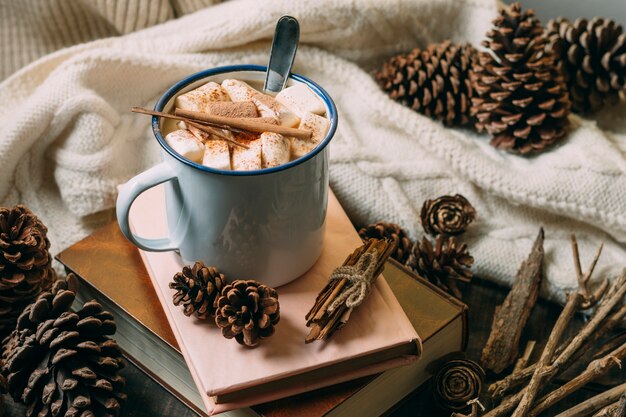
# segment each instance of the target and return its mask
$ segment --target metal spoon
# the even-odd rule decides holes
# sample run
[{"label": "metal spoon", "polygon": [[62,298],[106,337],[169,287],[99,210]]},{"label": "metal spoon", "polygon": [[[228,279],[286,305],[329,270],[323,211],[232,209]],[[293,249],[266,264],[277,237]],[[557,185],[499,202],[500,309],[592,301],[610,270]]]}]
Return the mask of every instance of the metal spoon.
[{"label": "metal spoon", "polygon": [[264,87],[264,92],[278,93],[284,88],[292,67],[295,57],[298,45],[299,37],[299,23],[294,17],[288,16],[283,16],[278,21],[276,26],[271,49],[269,62]]}]

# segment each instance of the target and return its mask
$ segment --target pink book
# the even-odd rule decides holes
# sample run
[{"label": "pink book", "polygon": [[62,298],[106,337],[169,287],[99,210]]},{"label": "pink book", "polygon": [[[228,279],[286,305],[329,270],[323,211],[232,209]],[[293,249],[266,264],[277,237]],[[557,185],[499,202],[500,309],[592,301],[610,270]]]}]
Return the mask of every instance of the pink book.
[{"label": "pink book", "polygon": [[[339,203],[331,191],[329,199],[324,248],[320,258],[310,270],[293,282],[278,288],[281,316],[274,335],[255,349],[248,349],[237,344],[234,340],[225,339],[214,323],[184,316],[182,308],[173,306],[172,299],[173,292],[168,285],[174,274],[183,269],[182,259],[174,252],[140,252],[176,338],[209,413],[217,413],[275,400],[405,365],[418,359],[421,352],[421,342],[409,320],[382,276],[378,278],[368,298],[352,315],[349,323],[326,342],[303,343],[308,332],[305,316],[334,269],[362,242]],[[130,214],[131,227],[138,235],[150,238],[162,237],[167,234],[163,187],[157,186],[141,195],[135,202]]]}]

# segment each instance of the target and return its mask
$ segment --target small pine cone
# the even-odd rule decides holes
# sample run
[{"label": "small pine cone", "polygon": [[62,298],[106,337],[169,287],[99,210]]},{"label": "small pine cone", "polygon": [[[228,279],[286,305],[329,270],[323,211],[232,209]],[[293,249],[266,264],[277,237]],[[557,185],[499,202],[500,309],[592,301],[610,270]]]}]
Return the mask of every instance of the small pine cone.
[{"label": "small pine cone", "polygon": [[467,244],[458,245],[455,237],[439,235],[436,239],[435,247],[425,236],[421,241],[416,242],[407,263],[416,273],[460,299],[461,295],[460,291],[456,285],[456,281],[469,282],[472,277],[472,273],[470,269],[474,260],[467,250]]},{"label": "small pine cone", "polygon": [[177,306],[183,303],[184,309],[184,314],[188,316],[195,314],[197,318],[202,319],[209,317],[214,318],[217,304],[217,299],[225,283],[225,277],[214,267],[206,267],[202,261],[196,261],[193,267],[185,266],[181,272],[176,273],[169,285],[170,288],[177,290],[173,297],[173,303]]},{"label": "small pine cone", "polygon": [[469,224],[476,218],[476,211],[466,198],[458,194],[454,196],[442,196],[434,200],[426,200],[423,205],[421,211],[421,221],[425,232],[433,236],[441,234],[446,235],[458,235],[464,232]]},{"label": "small pine cone", "polygon": [[605,104],[614,104],[620,100],[620,92],[624,89],[626,82],[626,37],[623,33],[622,26],[612,20],[596,17],[590,20],[578,19],[573,22],[561,17],[548,22],[546,35],[548,39],[547,49],[554,52],[563,75],[567,84],[574,111],[581,113],[593,112],[599,109]]},{"label": "small pine cone", "polygon": [[126,397],[122,392],[126,380],[118,372],[125,365],[117,343],[109,337],[117,330],[112,314],[103,310],[100,304],[94,301],[87,302],[74,313],[70,309],[76,297],[76,278],[70,274],[66,280],[55,282],[51,291],[42,293],[35,302],[29,305],[18,319],[16,328],[4,343],[2,358],[2,375],[6,378],[8,391],[15,401],[20,401],[27,405],[26,416],[86,416],[101,417],[118,415],[120,406]]},{"label": "small pine cone", "polygon": [[475,96],[472,100],[471,114],[476,118],[476,127],[479,132],[486,131],[492,135],[491,144],[495,147],[523,155],[542,151],[564,137],[569,123],[568,115],[571,107],[567,87],[555,61],[554,53],[545,50],[546,41],[543,28],[531,9],[522,13],[520,3],[514,3],[507,9],[502,10],[499,17],[494,20],[494,28],[487,33],[487,39],[482,43],[489,51],[481,52],[473,73]]},{"label": "small pine cone", "polygon": [[369,225],[359,230],[359,235],[364,242],[372,238],[381,239],[389,239],[396,243],[396,249],[392,252],[391,257],[403,264],[407,261],[413,244],[404,230],[398,224],[383,222],[377,222]]},{"label": "small pine cone", "polygon": [[436,403],[444,410],[461,412],[469,410],[468,402],[479,397],[483,387],[486,375],[484,371],[478,363],[467,359],[452,359],[443,365],[438,371],[434,380],[434,389],[433,391]]},{"label": "small pine cone", "polygon": [[253,280],[237,280],[224,287],[217,303],[216,323],[222,330],[222,334],[229,339],[234,337],[238,343],[250,347],[256,347],[262,339],[270,337],[274,332],[274,326],[280,321],[280,310],[277,291],[272,288]]},{"label": "small pine cone", "polygon": [[20,205],[13,208],[0,207],[0,339],[13,329],[16,320],[25,306],[32,302],[41,292],[49,289],[55,276],[51,265],[50,244],[47,237],[47,228],[27,207]]},{"label": "small pine cone", "polygon": [[434,119],[443,121],[447,125],[464,125],[470,122],[469,109],[474,91],[470,79],[470,72],[477,52],[470,44],[456,45],[447,41],[440,44],[431,44],[424,50],[417,48],[406,55],[399,55],[390,59],[375,76],[377,81],[390,97],[418,112]]}]

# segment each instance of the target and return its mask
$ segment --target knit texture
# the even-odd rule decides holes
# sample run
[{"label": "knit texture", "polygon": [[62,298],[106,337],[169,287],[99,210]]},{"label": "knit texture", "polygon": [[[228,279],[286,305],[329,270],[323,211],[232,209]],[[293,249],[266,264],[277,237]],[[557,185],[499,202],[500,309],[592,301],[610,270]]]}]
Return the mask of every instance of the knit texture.
[{"label": "knit texture", "polygon": [[221,1],[219,0],[34,0],[0,0],[0,51],[2,58],[0,65],[0,81],[25,65],[44,55],[62,48],[103,38],[131,33],[201,9]]},{"label": "knit texture", "polygon": [[301,24],[301,43],[294,71],[310,77],[325,87],[336,101],[341,122],[331,145],[331,185],[357,227],[380,220],[398,223],[416,239],[422,235],[418,212],[424,200],[444,195],[464,194],[476,209],[479,216],[463,236],[475,258],[474,275],[509,285],[520,263],[525,259],[541,224],[546,230],[546,296],[555,296],[576,283],[568,238],[571,232],[577,233],[585,265],[598,243],[605,241],[605,251],[597,271],[614,274],[626,258],[626,106],[621,105],[600,114],[597,122],[572,116],[572,131],[563,143],[549,152],[528,159],[492,149],[486,136],[447,128],[389,99],[369,74],[392,55],[446,39],[478,45],[496,14],[495,0],[332,0],[320,2],[305,0],[243,0],[223,3],[163,24],[120,37],[104,39],[58,51],[28,65],[0,84],[0,118],[3,122],[3,133],[0,137],[0,204],[26,203],[49,227],[53,254],[75,242],[112,217],[117,185],[159,161],[159,148],[149,129],[149,118],[129,113],[130,106],[151,106],[168,87],[191,73],[215,66],[243,63],[266,64],[274,24],[283,13],[297,17]]}]

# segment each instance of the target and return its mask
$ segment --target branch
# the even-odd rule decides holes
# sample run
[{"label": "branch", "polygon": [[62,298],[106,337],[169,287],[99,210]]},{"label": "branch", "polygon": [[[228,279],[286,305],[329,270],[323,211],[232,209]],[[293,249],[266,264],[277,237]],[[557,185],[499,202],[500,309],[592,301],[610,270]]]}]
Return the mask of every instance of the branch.
[{"label": "branch", "polygon": [[626,391],[626,382],[601,393],[557,415],[556,417],[586,417],[606,406],[617,401]]},{"label": "branch", "polygon": [[[579,358],[597,341],[620,324],[626,315],[626,306],[623,306],[609,317],[606,319],[606,313],[611,310],[607,307],[619,303],[621,299],[620,295],[626,293],[626,271],[624,271],[620,277],[614,282],[604,299],[600,303],[596,312],[590,321],[586,324],[578,335],[577,345],[578,349],[575,353],[569,356],[573,348],[568,350],[567,357],[562,354],[571,343],[573,339],[561,345],[557,351],[559,362],[564,364],[560,367],[565,370],[575,361]],[[488,390],[492,397],[496,398],[500,397],[510,390],[523,383],[530,378],[536,369],[536,364],[533,364],[523,369],[515,372],[499,381],[493,383],[489,386]]]},{"label": "branch", "polygon": [[612,404],[602,409],[592,417],[626,417],[626,395],[622,395],[618,402]]},{"label": "branch", "polygon": [[534,417],[551,407],[569,395],[591,382],[607,373],[612,369],[616,367],[621,368],[621,361],[626,355],[626,343],[625,343],[600,359],[595,360],[590,363],[586,370],[570,381],[543,397],[529,415]]},{"label": "branch", "polygon": [[568,294],[567,301],[552,330],[540,359],[538,360],[536,369],[516,409],[511,417],[523,417],[527,416],[533,404],[535,398],[539,392],[547,378],[549,371],[549,366],[552,361],[558,343],[574,315],[582,303],[583,297],[580,292]]}]

